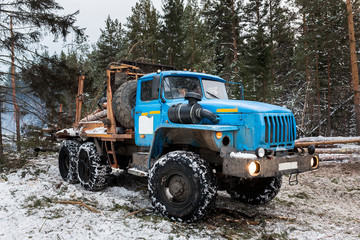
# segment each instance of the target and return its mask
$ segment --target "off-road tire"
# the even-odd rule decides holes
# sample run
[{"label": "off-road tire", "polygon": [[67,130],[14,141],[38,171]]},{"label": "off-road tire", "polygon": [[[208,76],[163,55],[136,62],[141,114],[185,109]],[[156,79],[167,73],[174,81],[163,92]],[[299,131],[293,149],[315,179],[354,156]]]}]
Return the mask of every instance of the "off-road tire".
[{"label": "off-road tire", "polygon": [[70,183],[78,183],[77,166],[77,156],[80,144],[80,143],[75,140],[66,140],[62,142],[62,144],[59,153],[58,163],[59,169],[60,174],[63,180]]},{"label": "off-road tire", "polygon": [[128,81],[122,84],[116,91],[113,97],[112,103],[113,109],[114,114],[116,119],[121,125],[122,126],[129,129],[134,128],[134,120],[132,116],[132,110],[135,106],[136,100],[136,95],[137,81],[135,80],[131,80],[133,81]]},{"label": "off-road tire", "polygon": [[111,168],[107,161],[106,156],[100,156],[97,152],[95,144],[92,142],[86,142],[80,146],[78,154],[78,176],[80,183],[86,190],[93,191],[97,191],[103,189],[108,185],[111,169]]},{"label": "off-road tire", "polygon": [[243,179],[239,179],[234,188],[227,190],[227,191],[231,196],[232,198],[240,201],[247,204],[257,205],[261,205],[266,203],[270,201],[279,193],[282,183],[282,177],[268,177],[270,178],[265,178]]},{"label": "off-road tire", "polygon": [[200,158],[200,156],[192,152],[184,151],[174,151],[162,156],[152,167],[149,175],[148,186],[150,193],[150,197],[152,204],[157,212],[164,216],[168,217],[173,220],[192,222],[199,220],[207,213],[214,203],[216,195],[216,185],[213,173],[207,162]]}]

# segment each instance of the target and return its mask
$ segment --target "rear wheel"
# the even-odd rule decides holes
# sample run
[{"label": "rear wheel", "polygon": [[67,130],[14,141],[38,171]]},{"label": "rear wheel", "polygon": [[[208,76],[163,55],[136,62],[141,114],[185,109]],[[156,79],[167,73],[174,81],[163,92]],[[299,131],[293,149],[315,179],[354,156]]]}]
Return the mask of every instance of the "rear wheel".
[{"label": "rear wheel", "polygon": [[78,156],[78,177],[81,184],[84,188],[91,191],[95,191],[103,189],[107,186],[109,179],[111,168],[109,165],[105,156],[100,156],[97,152],[95,144],[92,142],[86,142],[80,146]]},{"label": "rear wheel", "polygon": [[150,172],[148,183],[152,204],[159,213],[172,219],[189,222],[193,222],[203,217],[211,207],[214,202],[216,194],[216,188],[213,174],[208,164],[195,153],[184,151],[174,151],[163,156],[155,163]]},{"label": "rear wheel", "polygon": [[77,168],[77,154],[79,149],[80,143],[75,140],[67,140],[63,141],[59,152],[59,156],[58,160],[59,170],[61,176],[64,181],[71,183],[77,183],[78,181]]},{"label": "rear wheel", "polygon": [[270,177],[268,178],[241,179],[236,182],[234,187],[226,191],[231,195],[231,197],[244,203],[258,205],[264,204],[270,201],[277,195],[280,190],[282,183],[282,177]]}]

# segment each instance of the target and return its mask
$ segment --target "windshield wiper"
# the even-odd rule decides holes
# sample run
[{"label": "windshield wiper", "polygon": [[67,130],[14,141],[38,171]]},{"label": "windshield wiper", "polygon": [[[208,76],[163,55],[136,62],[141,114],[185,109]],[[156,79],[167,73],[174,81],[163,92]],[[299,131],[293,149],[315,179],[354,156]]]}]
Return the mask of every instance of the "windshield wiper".
[{"label": "windshield wiper", "polygon": [[207,91],[205,92],[210,95],[210,96],[214,98],[218,99],[220,98],[215,95]]}]

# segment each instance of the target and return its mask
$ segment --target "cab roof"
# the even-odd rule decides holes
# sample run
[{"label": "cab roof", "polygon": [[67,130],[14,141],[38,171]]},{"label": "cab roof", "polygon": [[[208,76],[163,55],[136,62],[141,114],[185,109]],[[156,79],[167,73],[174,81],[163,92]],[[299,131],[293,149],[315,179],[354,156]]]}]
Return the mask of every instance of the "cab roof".
[{"label": "cab roof", "polygon": [[144,76],[138,79],[141,80],[151,78],[155,75],[157,74],[161,74],[163,77],[174,76],[181,76],[192,77],[205,78],[211,80],[219,81],[222,82],[226,82],[225,80],[217,76],[209,74],[196,72],[188,71],[175,71],[171,70],[173,71],[162,71],[159,73],[151,73]]}]

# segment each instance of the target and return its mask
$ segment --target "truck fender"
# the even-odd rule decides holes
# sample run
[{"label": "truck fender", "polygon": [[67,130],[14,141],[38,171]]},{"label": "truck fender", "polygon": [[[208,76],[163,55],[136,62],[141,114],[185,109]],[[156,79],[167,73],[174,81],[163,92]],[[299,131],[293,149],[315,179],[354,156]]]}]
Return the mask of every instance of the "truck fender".
[{"label": "truck fender", "polygon": [[205,148],[214,151],[220,151],[219,147],[219,143],[215,142],[215,132],[220,131],[233,131],[238,129],[232,126],[224,126],[204,125],[182,124],[176,124],[178,125],[166,126],[161,126],[154,131],[154,135],[149,153],[148,165],[148,169],[150,169],[154,163],[154,161],[160,157],[163,153],[164,148],[172,145],[189,146],[200,149]]}]

